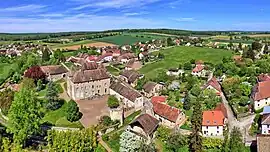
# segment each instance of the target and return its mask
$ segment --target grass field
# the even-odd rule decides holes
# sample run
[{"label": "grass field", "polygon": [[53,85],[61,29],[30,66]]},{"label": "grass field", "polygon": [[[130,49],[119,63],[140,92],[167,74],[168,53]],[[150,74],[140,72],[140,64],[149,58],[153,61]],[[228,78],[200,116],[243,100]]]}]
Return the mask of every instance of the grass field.
[{"label": "grass field", "polygon": [[60,108],[54,111],[49,111],[51,112],[46,113],[45,117],[43,119],[44,122],[48,122],[52,124],[53,124],[58,127],[65,127],[78,128],[82,128],[82,126],[80,122],[78,121],[74,122],[70,122],[66,119],[65,114],[65,110],[67,106],[67,105],[66,101],[65,104]]},{"label": "grass field", "polygon": [[119,45],[124,45],[133,44],[137,42],[143,42],[148,41],[153,39],[152,37],[148,38],[150,37],[144,36],[142,37],[138,35],[138,37],[135,36],[137,35],[118,35],[116,36],[105,37],[103,38],[95,39],[95,41],[105,42],[114,44]]},{"label": "grass field", "polygon": [[229,56],[233,55],[232,51],[218,49],[206,48],[191,47],[179,46],[180,47],[176,47],[160,51],[162,53],[165,55],[165,59],[157,62],[147,64],[140,69],[140,72],[149,78],[154,78],[157,73],[159,70],[163,70],[171,68],[178,68],[178,67],[180,63],[182,64],[191,60],[192,59],[198,60],[202,60],[206,62],[214,63],[215,64],[221,62],[223,57]]}]

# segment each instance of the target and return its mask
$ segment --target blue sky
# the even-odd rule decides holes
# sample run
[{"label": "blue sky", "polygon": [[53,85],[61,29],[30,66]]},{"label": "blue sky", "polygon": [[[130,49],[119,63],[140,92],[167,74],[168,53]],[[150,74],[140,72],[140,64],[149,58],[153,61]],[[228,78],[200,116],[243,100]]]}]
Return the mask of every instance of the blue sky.
[{"label": "blue sky", "polygon": [[270,0],[38,0],[2,0],[0,7],[0,32],[50,32],[73,31],[91,31],[115,29],[126,28],[170,28],[190,30],[241,30],[264,31],[270,31]]}]

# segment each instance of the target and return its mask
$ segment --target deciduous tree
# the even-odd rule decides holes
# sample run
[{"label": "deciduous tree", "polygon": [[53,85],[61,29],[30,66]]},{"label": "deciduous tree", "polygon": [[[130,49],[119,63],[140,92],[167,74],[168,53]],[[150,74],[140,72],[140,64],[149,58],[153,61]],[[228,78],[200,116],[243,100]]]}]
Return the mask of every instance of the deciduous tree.
[{"label": "deciduous tree", "polygon": [[21,88],[19,92],[15,94],[14,100],[12,103],[8,113],[8,131],[12,133],[13,133],[13,138],[15,142],[21,145],[24,144],[25,140],[27,139],[29,135],[32,135],[38,132],[39,132],[41,120],[43,116],[41,102],[37,99],[35,91],[33,89],[25,88]]},{"label": "deciduous tree", "polygon": [[66,104],[68,104],[66,110],[66,117],[68,121],[72,122],[77,121],[82,117],[82,113],[80,113],[79,108],[76,103],[75,101],[71,100]]},{"label": "deciduous tree", "polygon": [[114,96],[109,96],[107,103],[108,107],[113,108],[115,108],[119,107],[119,100]]},{"label": "deciduous tree", "polygon": [[36,83],[39,79],[44,80],[46,76],[46,75],[41,69],[39,66],[34,66],[30,68],[25,72],[24,76],[28,78],[32,78]]}]

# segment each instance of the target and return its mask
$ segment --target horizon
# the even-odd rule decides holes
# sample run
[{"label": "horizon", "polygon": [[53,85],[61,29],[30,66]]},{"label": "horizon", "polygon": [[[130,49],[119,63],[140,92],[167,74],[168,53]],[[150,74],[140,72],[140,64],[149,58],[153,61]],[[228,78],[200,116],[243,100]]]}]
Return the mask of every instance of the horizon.
[{"label": "horizon", "polygon": [[232,31],[255,32],[266,32],[270,31],[270,19],[268,14],[270,14],[270,1],[263,0],[258,3],[252,0],[245,0],[233,1],[231,0],[219,2],[212,0],[201,1],[191,0],[150,0],[146,1],[140,0],[88,0],[56,0],[52,2],[37,2],[30,0],[19,1],[13,0],[2,2],[0,9],[0,33],[48,33],[71,32],[89,32],[122,29],[175,29],[193,31]]}]

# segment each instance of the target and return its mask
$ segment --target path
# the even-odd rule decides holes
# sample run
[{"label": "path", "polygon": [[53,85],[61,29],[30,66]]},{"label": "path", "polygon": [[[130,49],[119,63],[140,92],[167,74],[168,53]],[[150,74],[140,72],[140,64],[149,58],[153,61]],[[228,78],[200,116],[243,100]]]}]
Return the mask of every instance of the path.
[{"label": "path", "polygon": [[101,137],[99,137],[98,140],[99,143],[105,148],[107,152],[112,152],[111,148],[103,141]]},{"label": "path", "polygon": [[257,138],[249,136],[248,132],[249,128],[252,124],[255,117],[255,115],[254,114],[244,118],[239,121],[238,121],[234,115],[234,114],[226,98],[223,93],[221,95],[222,101],[224,104],[227,110],[228,120],[228,127],[230,131],[235,127],[238,127],[240,130],[242,135],[245,140],[245,142],[249,142],[255,139]]}]

